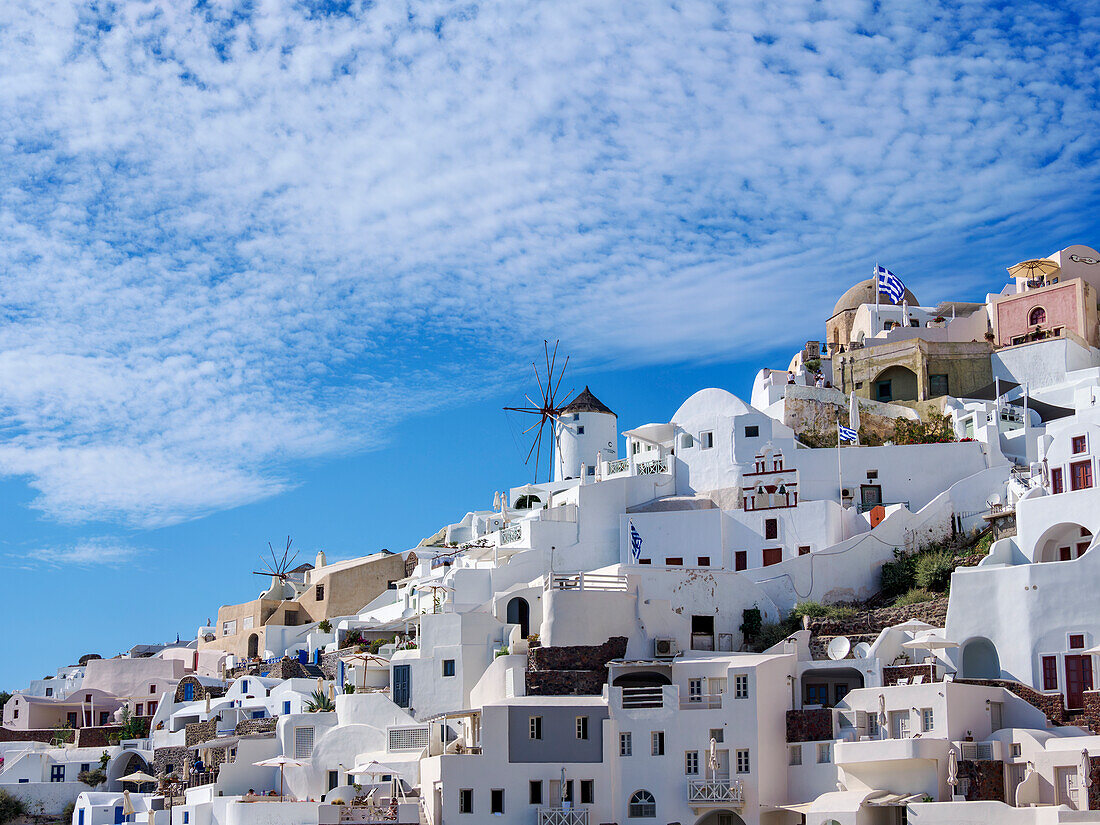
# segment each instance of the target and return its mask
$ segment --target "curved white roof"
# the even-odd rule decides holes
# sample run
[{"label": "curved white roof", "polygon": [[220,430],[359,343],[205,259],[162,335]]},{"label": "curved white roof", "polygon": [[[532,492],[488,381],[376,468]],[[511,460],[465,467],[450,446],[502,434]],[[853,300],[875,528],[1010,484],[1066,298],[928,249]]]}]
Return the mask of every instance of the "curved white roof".
[{"label": "curved white roof", "polygon": [[708,388],[696,392],[685,401],[675,413],[672,420],[677,423],[700,415],[713,414],[732,416],[760,412],[726,390],[718,388]]}]

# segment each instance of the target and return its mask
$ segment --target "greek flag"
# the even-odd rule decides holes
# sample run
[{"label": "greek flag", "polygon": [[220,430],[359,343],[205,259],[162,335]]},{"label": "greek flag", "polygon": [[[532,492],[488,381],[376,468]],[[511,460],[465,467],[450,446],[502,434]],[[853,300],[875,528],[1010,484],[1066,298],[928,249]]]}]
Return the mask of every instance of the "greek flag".
[{"label": "greek flag", "polygon": [[857,442],[858,438],[858,434],[857,430],[838,424],[839,439],[843,441]]},{"label": "greek flag", "polygon": [[643,540],[634,525],[632,519],[629,522],[631,549],[632,556],[636,563],[639,559]]},{"label": "greek flag", "polygon": [[876,265],[875,270],[878,292],[885,294],[895,303],[899,303],[905,295],[905,288],[902,282],[890,271],[880,266]]}]

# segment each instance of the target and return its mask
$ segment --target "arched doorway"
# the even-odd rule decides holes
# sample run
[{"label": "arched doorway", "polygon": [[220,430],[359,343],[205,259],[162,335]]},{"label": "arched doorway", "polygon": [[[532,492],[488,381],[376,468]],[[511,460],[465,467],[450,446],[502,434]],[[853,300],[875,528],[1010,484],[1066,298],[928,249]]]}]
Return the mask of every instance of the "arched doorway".
[{"label": "arched doorway", "polygon": [[258,657],[258,646],[259,642],[257,633],[254,633],[249,636],[247,644],[247,655],[250,660]]},{"label": "arched doorway", "polygon": [[1001,675],[999,660],[995,645],[989,639],[982,637],[976,637],[969,640],[962,645],[960,652],[960,674],[962,678],[983,679],[999,679]]},{"label": "arched doorway", "polygon": [[514,597],[508,603],[506,609],[506,622],[510,624],[518,624],[520,627],[521,636],[525,638],[530,635],[529,630],[530,610],[529,603],[523,597]]},{"label": "arched doorway", "polygon": [[1047,529],[1036,543],[1034,561],[1041,562],[1066,561],[1078,558],[1086,552],[1094,538],[1091,530],[1077,523],[1067,522],[1057,524]]},{"label": "arched doorway", "polygon": [[745,825],[744,821],[735,811],[721,810],[710,811],[697,820],[696,825]]},{"label": "arched doorway", "polygon": [[638,671],[622,674],[614,679],[613,685],[619,687],[653,687],[671,685],[672,683],[670,678],[664,674],[650,671]]},{"label": "arched doorway", "polygon": [[[107,783],[105,790],[122,791],[123,787],[119,781],[121,777],[137,772],[142,772],[152,774],[152,769],[145,758],[135,751],[128,750],[122,752],[109,761],[106,769]],[[128,789],[133,791],[137,789],[135,785],[129,785]]]},{"label": "arched doorway", "polygon": [[874,380],[872,384],[872,399],[882,402],[889,402],[903,400],[919,400],[919,386],[916,374],[907,368],[899,365],[894,365],[882,371]]}]

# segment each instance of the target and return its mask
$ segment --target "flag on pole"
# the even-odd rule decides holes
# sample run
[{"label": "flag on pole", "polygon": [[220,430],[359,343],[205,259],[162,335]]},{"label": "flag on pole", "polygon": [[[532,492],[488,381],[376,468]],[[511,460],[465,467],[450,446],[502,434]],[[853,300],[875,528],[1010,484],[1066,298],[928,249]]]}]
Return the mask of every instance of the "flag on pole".
[{"label": "flag on pole", "polygon": [[905,295],[905,288],[900,279],[887,269],[876,264],[875,269],[875,274],[877,287],[877,291],[886,295],[895,303],[899,303]]},{"label": "flag on pole", "polygon": [[631,551],[635,564],[639,559],[643,540],[634,525],[631,518],[629,524]]},{"label": "flag on pole", "polygon": [[858,442],[858,434],[857,430],[838,424],[838,432],[840,441],[854,442]]}]

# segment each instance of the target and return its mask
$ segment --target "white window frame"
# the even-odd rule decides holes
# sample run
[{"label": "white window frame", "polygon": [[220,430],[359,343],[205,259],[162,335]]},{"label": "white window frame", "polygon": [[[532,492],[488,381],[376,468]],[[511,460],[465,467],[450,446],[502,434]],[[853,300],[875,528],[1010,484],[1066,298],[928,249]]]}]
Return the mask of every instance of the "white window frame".
[{"label": "white window frame", "polygon": [[699,773],[699,751],[685,751],[685,767],[684,772],[686,776],[697,776]]},{"label": "white window frame", "polygon": [[788,749],[788,766],[802,766],[802,748],[801,744],[790,745]]},{"label": "white window frame", "polygon": [[735,752],[735,768],[737,774],[742,775],[751,773],[751,758],[749,749],[737,749]]},{"label": "white window frame", "polygon": [[749,698],[749,679],[748,674],[735,674],[734,679],[734,699],[745,699]]},{"label": "white window frame", "polygon": [[817,747],[817,764],[832,764],[832,742],[827,742],[825,743],[819,743]]},{"label": "white window frame", "polygon": [[651,731],[651,756],[661,756],[665,755],[665,740],[664,731]]},{"label": "white window frame", "polygon": [[619,739],[620,757],[628,757],[632,756],[632,732],[620,732]]},{"label": "white window frame", "polygon": [[700,448],[701,449],[705,450],[714,448],[714,430],[708,431],[701,431],[699,440]]},{"label": "white window frame", "polygon": [[542,740],[543,736],[542,723],[543,717],[540,715],[533,715],[529,717],[529,740]]}]

